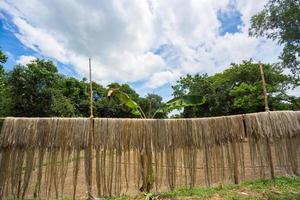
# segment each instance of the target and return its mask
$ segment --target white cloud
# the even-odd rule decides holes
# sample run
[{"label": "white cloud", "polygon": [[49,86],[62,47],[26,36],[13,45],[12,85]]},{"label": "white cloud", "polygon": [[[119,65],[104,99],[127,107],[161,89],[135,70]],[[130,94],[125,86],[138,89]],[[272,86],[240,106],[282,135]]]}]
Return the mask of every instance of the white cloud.
[{"label": "white cloud", "polygon": [[289,95],[300,97],[300,87],[299,86],[297,87],[292,90],[288,90],[287,93]]},{"label": "white cloud", "polygon": [[15,62],[22,65],[25,65],[37,59],[35,58],[37,57],[31,56],[21,55],[23,56],[20,56],[18,60]]},{"label": "white cloud", "polygon": [[245,25],[239,33],[219,35],[220,22],[217,15],[220,9],[227,10],[230,0],[154,0],[142,1],[138,0],[124,1],[117,0],[101,1],[46,0],[42,1],[34,0],[14,0],[8,1],[0,1],[0,9],[11,16],[13,22],[19,30],[16,35],[24,45],[44,55],[55,59],[63,63],[73,66],[77,73],[86,76],[88,72],[88,57],[92,57],[93,65],[93,75],[96,80],[102,83],[107,83],[113,81],[131,82],[140,81],[146,83],[142,86],[145,90],[160,87],[168,83],[172,83],[180,77],[188,73],[214,73],[224,69],[232,62],[239,62],[244,59],[252,58],[266,62],[275,62],[281,48],[271,41],[262,39],[252,38],[248,36],[249,21],[250,17],[261,9],[267,0],[257,0],[253,1],[239,0],[235,1],[237,9],[242,15],[242,20]]},{"label": "white cloud", "polygon": [[164,71],[158,72],[152,75],[147,82],[146,85],[149,88],[155,88],[160,87],[166,84],[166,83],[173,82],[177,79],[182,75],[184,75],[174,70],[171,71]]},{"label": "white cloud", "polygon": [[240,10],[242,14],[242,21],[243,21],[245,26],[244,27],[245,32],[250,26],[250,21],[251,17],[259,11],[263,9],[265,4],[269,1],[267,0],[250,0],[252,1],[246,0],[236,0],[236,5],[239,11]]}]

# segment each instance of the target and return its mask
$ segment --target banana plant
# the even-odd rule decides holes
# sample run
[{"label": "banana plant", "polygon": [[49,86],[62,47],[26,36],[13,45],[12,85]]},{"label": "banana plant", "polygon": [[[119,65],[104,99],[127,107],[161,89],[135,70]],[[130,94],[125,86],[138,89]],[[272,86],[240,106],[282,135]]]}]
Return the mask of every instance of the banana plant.
[{"label": "banana plant", "polygon": [[[155,111],[151,118],[153,118],[159,113],[168,113],[172,111],[173,110],[191,106],[201,105],[205,103],[206,99],[203,97],[195,95],[185,95],[185,96],[174,98],[166,102],[164,106]],[[118,89],[110,89],[108,92],[107,97],[110,99],[114,98],[120,100],[121,104],[131,109],[131,113],[134,115],[139,116],[142,118],[147,118],[144,112],[139,105],[126,94]]]},{"label": "banana plant", "polygon": [[[164,106],[155,111],[151,118],[154,118],[156,114],[161,113],[168,113],[173,110],[182,108],[190,106],[200,105],[206,102],[204,97],[192,95],[185,95],[185,96],[172,99],[163,105]],[[151,193],[149,193],[153,186],[154,180],[154,173],[152,165],[148,165],[145,163],[152,163],[152,154],[146,151],[144,145],[140,150],[141,154],[140,155],[140,165],[143,171],[147,172],[147,177],[142,177],[142,185],[139,191],[145,191],[150,194],[146,196],[146,199],[154,199]],[[142,118],[147,118],[144,112],[138,104],[133,100],[129,96],[129,95],[123,92],[118,89],[110,89],[108,92],[107,97],[110,99],[114,98],[118,100],[125,106],[129,108],[133,114]]]}]

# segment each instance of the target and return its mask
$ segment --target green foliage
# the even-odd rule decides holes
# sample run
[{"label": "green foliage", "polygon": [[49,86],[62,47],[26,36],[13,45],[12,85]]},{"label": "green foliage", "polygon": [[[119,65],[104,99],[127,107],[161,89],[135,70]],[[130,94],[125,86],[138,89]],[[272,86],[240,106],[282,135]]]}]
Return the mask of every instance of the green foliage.
[{"label": "green foliage", "polygon": [[140,116],[138,114],[138,116],[134,114],[130,108],[123,106],[122,107],[122,102],[115,98],[111,99],[106,98],[109,91],[111,89],[117,88],[122,92],[128,95],[133,101],[137,102],[141,101],[141,99],[137,93],[127,84],[110,83],[107,87],[102,94],[100,99],[96,101],[95,102],[95,108],[96,116],[103,117],[132,118]]},{"label": "green foliage", "polygon": [[145,200],[159,200],[159,196],[155,196],[154,194],[150,193],[144,193],[145,197]]},{"label": "green foliage", "polygon": [[[255,112],[257,108],[261,107],[262,105],[263,98],[260,91],[258,91],[258,88],[261,88],[259,82],[257,82],[253,84],[242,83],[238,86],[235,87],[229,92],[230,96],[236,97],[233,103],[233,106],[237,109],[242,109],[247,108],[247,111],[250,112]],[[259,94],[256,93],[260,92]]]},{"label": "green foliage", "polygon": [[[15,116],[42,117],[51,116],[70,117],[75,116],[82,117],[86,117],[90,115],[89,103],[89,84],[84,80],[79,81],[78,79],[63,76],[59,74],[55,65],[51,61],[37,60],[30,63],[25,66],[19,65],[7,74],[7,81],[10,88],[10,93],[5,93],[11,97],[12,111],[11,115]],[[106,90],[100,85],[93,83],[94,102],[97,102]]]},{"label": "green foliage", "polygon": [[[176,85],[173,86],[173,95],[177,97],[181,97],[188,94],[202,96],[205,98],[205,102],[201,105],[184,109],[183,117],[195,117],[212,116],[236,114],[264,111],[264,105],[260,72],[258,64],[252,63],[252,61],[245,61],[240,64],[234,64],[228,69],[221,73],[216,74],[212,76],[198,74],[194,76],[188,75],[185,77],[180,78]],[[293,86],[294,79],[288,76],[283,74],[281,70],[271,65],[263,65],[267,84],[267,88],[269,99],[269,105],[272,110],[288,109],[292,109],[293,105],[292,101],[293,97],[287,96],[286,91]]]},{"label": "green foliage", "polygon": [[219,197],[219,199],[262,199],[297,199],[300,197],[300,177],[280,177],[273,180],[263,180],[247,181],[238,185],[229,185],[206,188],[177,189],[177,190],[167,192],[160,195],[168,198],[176,197],[180,199],[190,199],[192,196],[196,199],[210,199],[213,197]]},{"label": "green foliage", "polygon": [[[60,93],[56,93],[53,97],[53,101],[51,105],[51,115],[53,116],[68,117],[72,117],[76,116],[76,111],[75,104],[73,104],[72,100],[68,98]],[[80,113],[79,116],[81,116]]]},{"label": "green foliage", "polygon": [[[69,112],[64,115],[71,116],[89,117],[89,94],[88,92],[89,90],[89,85],[83,80],[80,81],[76,79],[71,77],[67,77],[59,81],[58,90],[59,90],[57,95],[56,96],[58,99],[53,103],[55,103],[53,109],[59,111],[59,109],[54,109],[57,108],[64,107],[69,108]],[[66,98],[66,101],[62,100]],[[62,114],[57,113],[61,116]]]},{"label": "green foliage", "polygon": [[[175,98],[166,103],[162,102],[162,98],[158,95],[154,94],[149,94],[144,98],[140,97],[128,84],[111,83],[106,87],[93,82],[94,116],[99,117],[131,118],[144,116],[142,118],[166,118],[169,112],[175,109],[184,108],[183,114],[175,117],[194,117],[224,115],[262,111],[264,109],[260,76],[258,65],[250,61],[246,61],[241,64],[234,64],[228,69],[221,73],[211,76],[198,74],[194,76],[188,75],[180,79],[177,84],[173,87],[173,94]],[[51,61],[41,60],[36,60],[24,66],[18,65],[12,70],[7,73],[1,65],[0,68],[0,116],[10,116],[47,117],[51,116],[70,117],[88,117],[90,114],[90,108],[89,84],[85,78],[81,80],[70,77],[66,77],[58,73],[56,66]],[[265,73],[269,95],[270,108],[273,110],[300,109],[300,99],[286,94],[287,89],[293,87],[294,79],[288,76],[284,75],[280,69],[270,65],[264,65]],[[110,100],[106,98],[110,89],[117,89],[115,93],[118,97]],[[7,57],[0,51],[0,55],[2,65],[6,61]]]},{"label": "green foliage", "polygon": [[[255,200],[293,200],[300,199],[300,177],[280,177],[273,179],[265,180],[261,180],[247,181],[237,185],[230,184],[211,187],[205,188],[182,188],[157,194],[148,194],[148,196],[153,197],[158,197],[158,199],[180,199],[184,200],[197,199],[209,199],[240,200],[244,199]],[[129,197],[123,196],[121,197],[109,197],[108,199],[114,200],[121,199],[127,200],[136,199],[145,199],[145,196],[137,197]]]},{"label": "green foliage", "polygon": [[120,91],[120,89],[110,89],[107,94],[108,98],[115,98],[123,105],[127,107],[132,111],[130,112],[134,115],[137,115],[143,118],[145,117],[145,116],[139,105],[124,92]]},{"label": "green foliage", "polygon": [[165,105],[166,104],[162,102],[162,97],[156,94],[147,94],[144,99],[143,97],[139,103],[141,107],[141,108],[144,112],[147,117],[148,118],[152,118],[150,117],[157,118],[167,118],[167,113],[165,112],[160,112],[155,114],[156,111],[160,108],[164,107]]},{"label": "green foliage", "polygon": [[182,95],[184,96],[174,98],[169,101],[162,107],[155,112],[160,113],[168,113],[174,110],[183,108],[196,106],[201,105],[205,103],[205,98],[201,96],[193,95]]},{"label": "green foliage", "polygon": [[7,74],[6,74],[2,65],[3,64],[7,61],[7,57],[0,49],[0,117],[11,115],[11,100],[10,89],[8,85],[7,78]]},{"label": "green foliage", "polygon": [[24,66],[19,65],[14,68],[8,75],[8,84],[10,85],[12,98],[13,116],[26,116],[28,117],[39,116],[43,117],[51,115],[51,104],[53,103],[53,99],[55,91],[55,87],[59,78],[59,75],[55,66],[51,61],[40,60],[38,59]]},{"label": "green foliage", "polygon": [[280,57],[282,61],[283,66],[291,69],[294,74],[300,75],[300,62],[299,58],[300,46],[300,31],[299,27],[300,21],[300,1],[296,0],[269,0],[264,9],[255,15],[251,19],[251,27],[249,31],[250,35],[255,36],[263,36],[277,41],[279,44],[284,45],[283,51]]},{"label": "green foliage", "polygon": [[[6,72],[2,66],[0,66],[0,116],[10,116],[47,117],[51,116],[66,117],[88,117],[90,114],[90,97],[89,84],[84,77],[81,81],[72,77],[66,77],[58,73],[56,66],[52,62],[44,60],[37,60],[30,63],[25,66],[21,65],[17,65],[12,71]],[[99,117],[137,117],[131,110],[121,105],[119,101],[114,100],[110,101],[106,98],[109,88],[118,88],[127,94],[136,102],[145,102],[150,99],[142,98],[127,84],[110,83],[106,88],[94,82],[93,81],[94,116]],[[6,61],[7,57],[0,51],[0,62],[3,63]],[[159,95],[155,98],[161,98]]]},{"label": "green foliage", "polygon": [[156,110],[152,116],[151,117],[147,117],[139,105],[126,94],[118,89],[110,89],[108,93],[108,97],[110,98],[114,97],[123,105],[131,109],[132,113],[141,117],[142,118],[153,118],[155,117],[157,113],[168,113],[172,111],[172,110],[179,109],[186,107],[194,106],[203,104],[205,100],[205,99],[199,96],[193,95],[186,95],[172,99],[166,103],[162,105],[162,107]]},{"label": "green foliage", "polygon": [[0,49],[0,67],[0,69],[2,65],[1,64],[2,64],[6,63],[7,59],[7,57]]}]

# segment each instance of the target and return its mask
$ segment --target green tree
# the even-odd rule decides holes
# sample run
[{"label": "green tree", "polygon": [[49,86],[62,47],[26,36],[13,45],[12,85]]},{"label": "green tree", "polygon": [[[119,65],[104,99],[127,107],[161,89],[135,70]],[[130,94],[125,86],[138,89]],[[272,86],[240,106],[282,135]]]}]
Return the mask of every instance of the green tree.
[{"label": "green tree", "polygon": [[[148,94],[144,97],[146,98],[141,98],[140,103],[141,108],[144,112],[147,118],[151,118],[154,115],[155,111],[164,106],[164,104],[162,101],[162,97],[156,94]],[[167,113],[166,113],[160,112],[162,113],[157,113],[155,116],[155,118],[165,118],[167,117]]]},{"label": "green tree", "polygon": [[[17,65],[12,71],[6,73],[3,68],[2,64],[6,62],[7,57],[0,51],[0,116],[6,116],[10,115],[14,116],[35,117],[47,117],[51,116],[64,117],[86,117],[90,116],[90,86],[85,77],[81,80],[71,77],[66,77],[58,73],[56,66],[50,61],[38,59],[30,63],[25,66],[21,65]],[[99,117],[136,117],[128,108],[121,106],[119,100],[108,101],[106,97],[107,93],[110,88],[120,88],[121,91],[126,93],[137,102],[143,102],[148,101],[142,98],[127,84],[110,83],[106,88],[99,84],[93,81],[94,116]],[[159,96],[155,96],[158,103],[162,100]],[[152,106],[156,106],[156,102],[153,98]]]},{"label": "green tree", "polygon": [[296,75],[300,76],[300,62],[299,58],[300,50],[300,0],[269,0],[262,11],[255,15],[251,19],[251,27],[249,31],[250,35],[255,36],[261,36],[269,38],[277,41],[280,45],[284,45],[284,47],[280,57],[282,61],[282,66],[290,69]]},{"label": "green tree", "polygon": [[[203,96],[207,99],[206,100],[201,106],[197,106],[189,107],[185,108],[183,113],[184,114],[179,117],[186,117],[207,116],[212,116],[216,115],[214,114],[219,109],[216,105],[218,104],[214,103],[216,101],[215,96],[213,92],[213,89],[211,81],[209,79],[207,74],[202,74],[204,75],[197,74],[194,76],[188,74],[186,77],[182,77],[178,80],[176,85],[172,86],[173,90],[173,96],[176,97],[180,97],[188,94],[192,94],[196,95]],[[216,107],[210,107],[213,103]]]},{"label": "green tree", "polygon": [[40,60],[38,59],[30,63],[25,66],[21,65],[17,65],[8,75],[8,82],[11,88],[12,101],[13,113],[14,116],[25,116],[29,117],[38,116],[43,117],[47,116],[51,116],[52,112],[52,106],[54,98],[56,85],[61,77],[58,73],[56,66],[50,61]]},{"label": "green tree", "polygon": [[60,82],[59,87],[60,93],[62,94],[62,98],[64,98],[68,99],[68,100],[72,106],[71,110],[73,110],[73,113],[70,112],[69,114],[75,116],[88,117],[90,112],[89,109],[90,105],[89,98],[89,85],[86,81],[85,79],[84,79],[80,81],[78,79],[71,77],[66,77]]},{"label": "green tree", "polygon": [[[206,98],[206,102],[202,105],[193,107],[185,108],[182,115],[184,117],[197,117],[212,116],[227,115],[245,113],[264,111],[264,103],[262,93],[262,86],[259,65],[250,61],[245,61],[240,64],[232,64],[230,68],[221,73],[216,74],[212,76],[198,74],[194,76],[188,75],[185,77],[180,78],[176,85],[173,86],[173,95],[179,97],[183,95],[190,94],[203,96]],[[291,96],[287,95],[286,91],[293,86],[294,80],[289,76],[283,74],[281,69],[280,69],[268,64],[263,64],[267,84],[267,88],[269,100],[269,105],[271,110],[291,109],[293,104]]]},{"label": "green tree", "polygon": [[0,66],[3,67],[2,64],[6,63],[7,59],[7,57],[0,49]]},{"label": "green tree", "polygon": [[102,98],[95,102],[95,115],[98,117],[103,117],[124,118],[134,118],[136,117],[129,108],[122,106],[120,100],[116,99],[109,100],[106,98],[108,92],[110,89],[117,88],[121,91],[127,94],[132,99],[137,102],[141,102],[141,99],[134,89],[133,89],[127,84],[112,83],[107,86],[107,89],[103,92],[102,93],[102,97],[106,97],[105,98]]},{"label": "green tree", "polygon": [[[65,77],[59,82],[58,91],[59,91],[55,97],[54,105],[53,110],[57,111],[58,115],[67,116],[75,116],[86,117],[90,116],[90,86],[85,77],[81,80],[71,77]],[[99,103],[103,97],[106,89],[102,86],[92,81],[93,91],[94,111],[94,116],[99,117],[99,113],[97,111],[100,104]],[[62,108],[65,108],[64,111],[63,113]]]},{"label": "green tree", "polygon": [[[50,115],[52,116],[59,117],[75,117],[76,115],[75,106],[71,100],[65,96],[58,90],[54,90],[53,99],[51,106],[51,111]],[[79,115],[77,116],[82,116],[80,115]]]},{"label": "green tree", "polygon": [[292,104],[292,109],[295,110],[300,110],[300,97],[290,97],[290,101]]},{"label": "green tree", "polygon": [[11,102],[10,89],[7,80],[7,74],[4,69],[3,64],[6,63],[7,59],[7,57],[0,49],[0,117],[11,115]]}]

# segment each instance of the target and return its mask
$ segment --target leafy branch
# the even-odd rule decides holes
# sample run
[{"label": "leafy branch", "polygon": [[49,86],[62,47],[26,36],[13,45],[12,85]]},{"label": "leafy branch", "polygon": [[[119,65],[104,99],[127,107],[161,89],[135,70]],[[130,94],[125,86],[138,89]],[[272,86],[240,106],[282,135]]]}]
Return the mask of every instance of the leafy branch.
[{"label": "leafy branch", "polygon": [[[151,118],[153,118],[159,113],[168,113],[174,110],[184,108],[184,107],[195,106],[204,104],[206,100],[204,97],[195,95],[185,95],[181,97],[174,98],[165,103],[162,107],[155,111]],[[126,94],[118,89],[110,89],[108,92],[107,97],[110,99],[114,98],[120,101],[122,105],[123,105],[131,109],[131,113],[142,118],[147,118],[144,112],[139,105]]]}]

